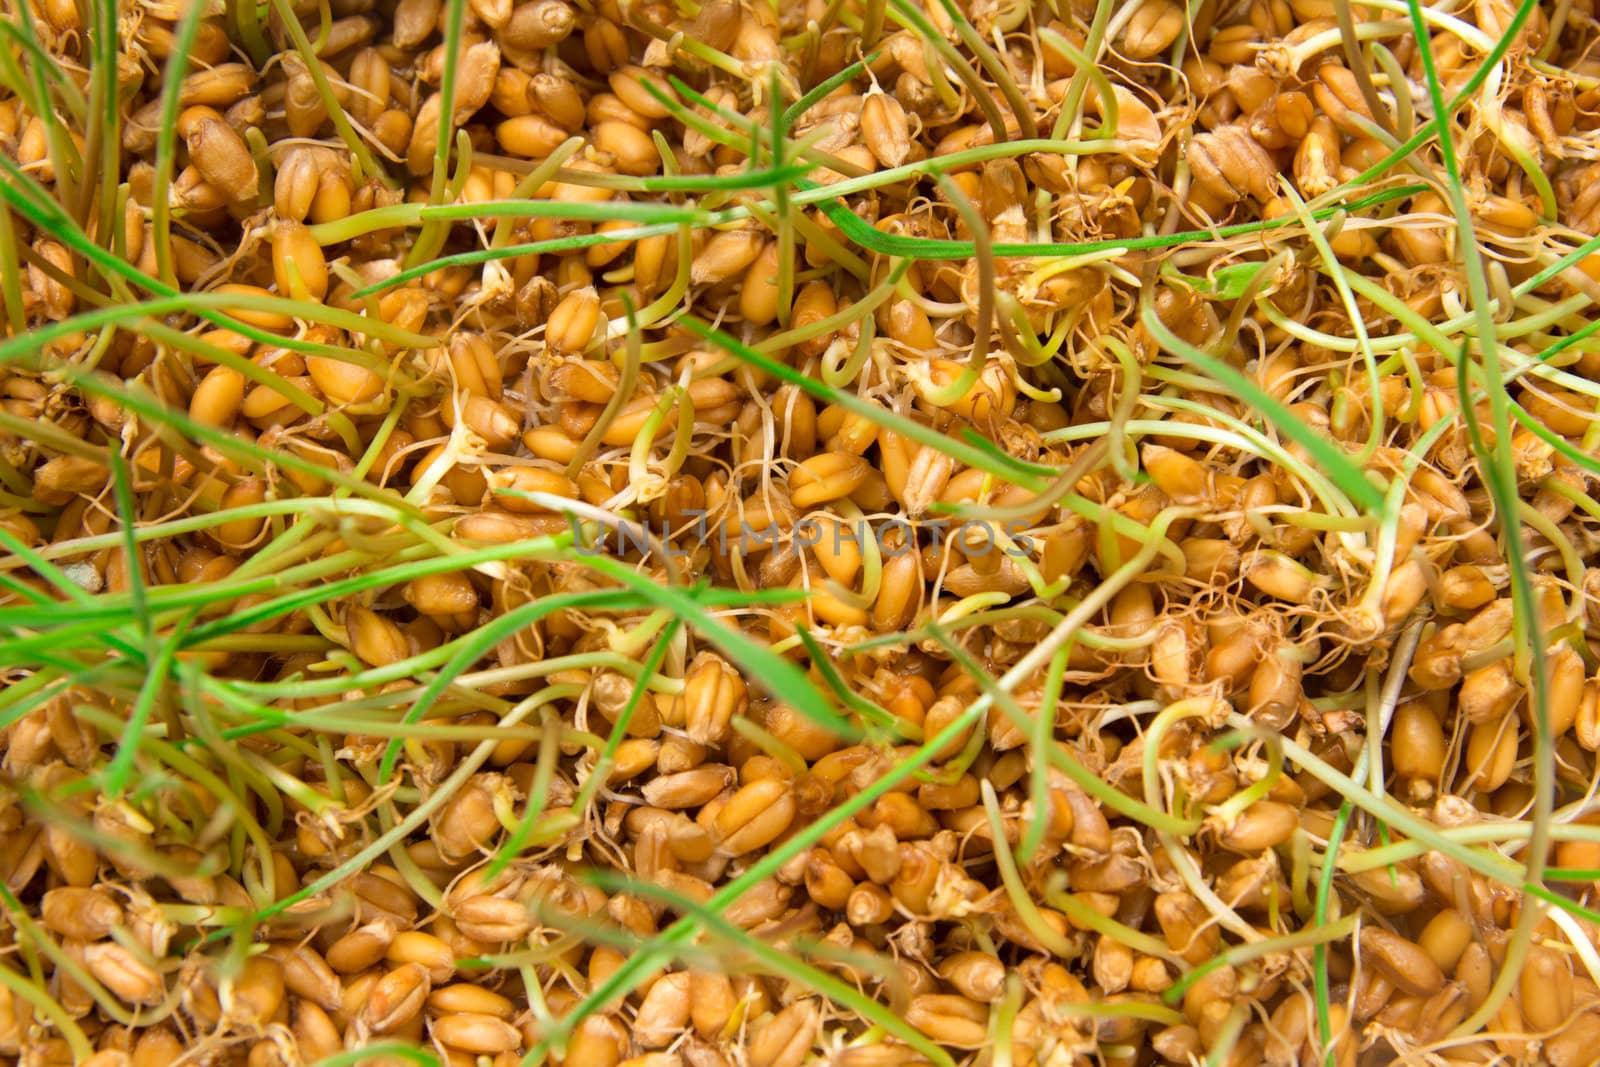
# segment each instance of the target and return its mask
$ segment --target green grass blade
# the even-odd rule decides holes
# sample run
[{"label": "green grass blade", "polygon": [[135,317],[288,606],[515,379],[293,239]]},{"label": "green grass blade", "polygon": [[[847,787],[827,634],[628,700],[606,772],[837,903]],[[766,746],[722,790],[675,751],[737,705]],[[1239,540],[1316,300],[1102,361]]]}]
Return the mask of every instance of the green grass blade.
[{"label": "green grass blade", "polygon": [[814,723],[846,739],[859,738],[860,731],[833,708],[793,662],[773,652],[767,645],[720,621],[708,613],[699,600],[698,590],[687,590],[660,585],[620,562],[604,557],[586,557],[584,561],[597,572],[620,583],[656,607],[665,608],[691,623],[693,629],[707,639],[776,697],[789,703]]},{"label": "green grass blade", "polygon": [[1360,468],[1354,465],[1339,446],[1301,421],[1281,403],[1240,371],[1176,337],[1156,315],[1153,302],[1147,301],[1140,319],[1160,345],[1196,367],[1247,403],[1280,432],[1302,446],[1343,493],[1369,513],[1380,513],[1384,507],[1384,491],[1374,484]]},{"label": "green grass blade", "polygon": [[1017,460],[987,441],[985,448],[964,440],[958,440],[864,400],[854,394],[836,390],[782,363],[756,351],[724,332],[709,326],[690,316],[683,316],[677,325],[781,380],[796,386],[815,397],[841,406],[895,432],[940,451],[963,463],[989,472],[1009,482],[1037,492],[1043,492],[1048,484],[1044,478],[1055,472],[1050,468]]}]

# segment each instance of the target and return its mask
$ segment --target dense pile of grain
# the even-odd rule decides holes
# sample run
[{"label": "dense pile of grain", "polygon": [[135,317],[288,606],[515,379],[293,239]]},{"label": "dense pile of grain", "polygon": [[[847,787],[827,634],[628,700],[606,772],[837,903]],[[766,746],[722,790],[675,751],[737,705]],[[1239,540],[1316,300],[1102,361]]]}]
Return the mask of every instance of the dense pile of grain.
[{"label": "dense pile of grain", "polygon": [[0,737],[0,1055],[28,1064],[388,1064],[748,1067],[951,1065],[1594,1063],[1600,1042],[1597,761],[1600,744],[1600,342],[1591,337],[1600,215],[1600,27],[1591,3],[1100,0],[1051,3],[407,0],[178,4],[11,0],[0,44],[0,297]]}]

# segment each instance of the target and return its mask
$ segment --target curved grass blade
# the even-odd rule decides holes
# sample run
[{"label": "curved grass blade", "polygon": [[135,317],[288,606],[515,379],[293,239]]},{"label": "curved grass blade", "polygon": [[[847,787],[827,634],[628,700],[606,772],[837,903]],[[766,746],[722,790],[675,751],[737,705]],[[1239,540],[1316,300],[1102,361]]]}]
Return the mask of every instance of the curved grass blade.
[{"label": "curved grass blade", "polygon": [[1380,513],[1384,508],[1384,494],[1360,468],[1356,467],[1336,444],[1298,419],[1281,403],[1240,371],[1180,339],[1167,328],[1156,314],[1153,302],[1147,299],[1140,319],[1161,346],[1199,369],[1250,405],[1280,432],[1305,448],[1339,489],[1368,513]]}]

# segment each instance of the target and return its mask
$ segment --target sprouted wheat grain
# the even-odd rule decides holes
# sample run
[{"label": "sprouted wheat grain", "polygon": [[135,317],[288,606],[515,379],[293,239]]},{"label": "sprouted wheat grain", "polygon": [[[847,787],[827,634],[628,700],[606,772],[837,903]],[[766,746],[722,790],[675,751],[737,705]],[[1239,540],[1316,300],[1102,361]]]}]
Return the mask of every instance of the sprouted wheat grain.
[{"label": "sprouted wheat grain", "polygon": [[1600,23],[1590,0],[1421,6],[1419,0],[1063,0],[1040,4],[602,0],[277,0],[271,4],[8,0],[0,55],[0,805],[0,1056],[23,1065],[754,1067],[1594,1064],[1600,1029],[1600,598],[1599,237]]}]

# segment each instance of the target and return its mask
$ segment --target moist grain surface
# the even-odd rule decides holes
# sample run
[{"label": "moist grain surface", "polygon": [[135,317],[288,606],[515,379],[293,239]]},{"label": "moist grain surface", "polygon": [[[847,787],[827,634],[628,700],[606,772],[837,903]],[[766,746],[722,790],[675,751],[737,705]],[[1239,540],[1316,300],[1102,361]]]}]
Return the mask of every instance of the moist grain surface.
[{"label": "moist grain surface", "polygon": [[1052,0],[206,0],[3,0],[0,79],[0,1060],[33,1066],[773,1067],[1594,1064],[1600,1044],[1600,502],[1600,339],[1600,27],[1592,0]]}]

